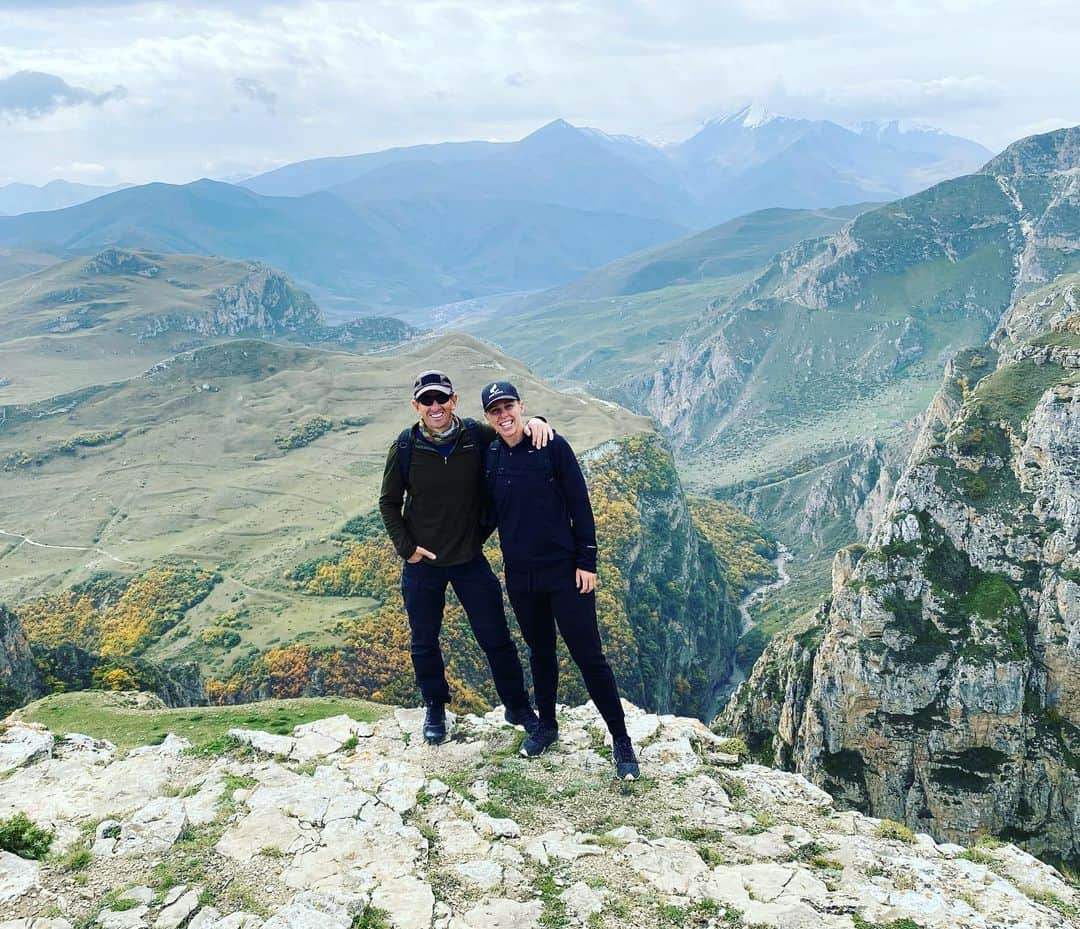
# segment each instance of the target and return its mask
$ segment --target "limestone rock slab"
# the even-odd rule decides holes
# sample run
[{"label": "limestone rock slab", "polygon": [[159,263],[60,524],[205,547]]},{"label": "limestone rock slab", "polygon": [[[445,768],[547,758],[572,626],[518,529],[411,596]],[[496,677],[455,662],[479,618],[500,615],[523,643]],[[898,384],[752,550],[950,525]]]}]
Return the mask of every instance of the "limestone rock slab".
[{"label": "limestone rock slab", "polygon": [[5,851],[0,851],[0,903],[10,902],[37,888],[40,881],[40,867],[37,862],[27,860]]},{"label": "limestone rock slab", "polygon": [[0,773],[4,773],[49,757],[53,754],[54,738],[51,732],[39,726],[16,722],[10,725],[0,736]]}]

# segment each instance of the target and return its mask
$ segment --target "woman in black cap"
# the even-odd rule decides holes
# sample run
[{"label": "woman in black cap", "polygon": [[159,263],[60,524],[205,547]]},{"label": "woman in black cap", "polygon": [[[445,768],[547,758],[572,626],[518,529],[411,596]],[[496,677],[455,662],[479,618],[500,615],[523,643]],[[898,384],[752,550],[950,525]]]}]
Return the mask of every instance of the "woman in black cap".
[{"label": "woman in black cap", "polygon": [[539,723],[523,742],[522,754],[538,756],[559,738],[555,711],[558,675],[555,632],[558,628],[594,702],[612,734],[617,777],[630,780],[640,776],[640,769],[626,727],[615,678],[602,649],[597,622],[595,596],[597,553],[594,519],[585,482],[572,447],[558,434],[543,449],[535,447],[525,432],[524,406],[514,385],[500,380],[483,387],[482,400],[486,418],[499,436],[487,451],[485,477],[504,558],[506,589],[529,652]]}]

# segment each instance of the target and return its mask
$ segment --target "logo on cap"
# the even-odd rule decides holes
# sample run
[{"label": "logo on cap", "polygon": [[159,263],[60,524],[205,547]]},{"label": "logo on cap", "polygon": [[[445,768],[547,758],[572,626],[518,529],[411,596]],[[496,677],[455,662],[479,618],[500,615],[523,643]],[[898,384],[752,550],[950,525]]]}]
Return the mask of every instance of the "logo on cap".
[{"label": "logo on cap", "polygon": [[518,392],[514,385],[508,382],[502,382],[496,381],[482,389],[482,403],[485,409],[497,400],[507,398],[520,401],[520,397]]}]

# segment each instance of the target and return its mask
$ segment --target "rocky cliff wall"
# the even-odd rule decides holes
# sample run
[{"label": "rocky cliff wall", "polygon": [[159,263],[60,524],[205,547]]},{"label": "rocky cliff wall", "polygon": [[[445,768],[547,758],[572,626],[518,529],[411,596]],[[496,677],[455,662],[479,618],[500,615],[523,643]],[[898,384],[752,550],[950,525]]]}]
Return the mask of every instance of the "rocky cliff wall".
[{"label": "rocky cliff wall", "polygon": [[143,325],[141,338],[152,338],[167,332],[183,331],[205,336],[233,336],[241,334],[289,335],[306,335],[309,331],[325,328],[325,321],[322,312],[307,293],[295,287],[285,274],[257,263],[252,265],[244,278],[236,283],[218,289],[213,296],[215,303],[209,312],[202,314],[165,314],[148,318]]},{"label": "rocky cliff wall", "polygon": [[605,522],[615,508],[606,505],[608,500],[633,507],[634,520],[623,533],[601,540],[601,550],[618,570],[619,595],[637,643],[640,690],[634,699],[661,712],[682,712],[710,719],[719,708],[712,684],[729,676],[742,623],[734,597],[730,596],[724,570],[712,546],[697,531],[671,455],[659,436],[638,436],[599,447],[586,455],[586,470],[603,537]]},{"label": "rocky cliff wall", "polygon": [[17,615],[0,605],[0,718],[12,709],[44,694],[44,686],[34,661],[29,644]]},{"label": "rocky cliff wall", "polygon": [[1079,281],[1069,276],[1015,303],[987,347],[957,357],[866,554],[850,550],[837,556],[832,597],[800,635],[773,643],[725,712],[725,719],[780,763],[801,772],[852,806],[929,829],[939,836],[968,841],[987,832],[1016,838],[1040,854],[1080,860],[1080,521],[1080,319],[1074,311]]}]

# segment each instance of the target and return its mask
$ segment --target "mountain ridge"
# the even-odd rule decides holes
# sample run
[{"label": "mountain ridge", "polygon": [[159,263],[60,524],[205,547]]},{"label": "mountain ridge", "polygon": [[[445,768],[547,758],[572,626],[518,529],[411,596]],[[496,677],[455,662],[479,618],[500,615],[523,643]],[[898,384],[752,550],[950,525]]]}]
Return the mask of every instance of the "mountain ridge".
[{"label": "mountain ridge", "polygon": [[[378,168],[395,164],[406,176],[409,163],[428,161],[447,173],[447,185],[470,186],[458,172],[480,164],[490,169],[502,160],[517,158],[522,151],[550,152],[552,142],[559,142],[555,149],[601,147],[625,166],[631,165],[672,190],[711,200],[694,209],[684,202],[675,214],[646,214],[701,228],[756,209],[774,207],[811,208],[872,199],[889,199],[907,194],[952,174],[974,171],[992,155],[977,143],[928,127],[901,127],[900,120],[848,128],[833,122],[767,114],[760,106],[751,105],[731,114],[708,120],[695,134],[679,143],[658,146],[638,137],[610,134],[595,128],[577,127],[558,117],[516,141],[443,143],[404,147],[358,155],[297,162],[246,180],[242,184],[260,192],[300,194],[357,181]],[[812,190],[809,180],[787,185],[784,174],[801,175],[800,163],[818,163],[817,191]],[[772,170],[764,165],[778,155],[787,159]],[[758,199],[746,196],[745,189],[757,185]],[[882,174],[883,163],[894,162],[887,179]],[[747,171],[758,171],[759,181],[749,181]],[[857,176],[880,179],[865,185]],[[716,172],[721,162],[729,166],[726,172]],[[319,169],[327,170],[324,179],[316,179]],[[794,145],[797,149],[784,157],[784,150]],[[718,149],[718,132],[725,140]],[[528,175],[520,177],[528,189]]]}]

